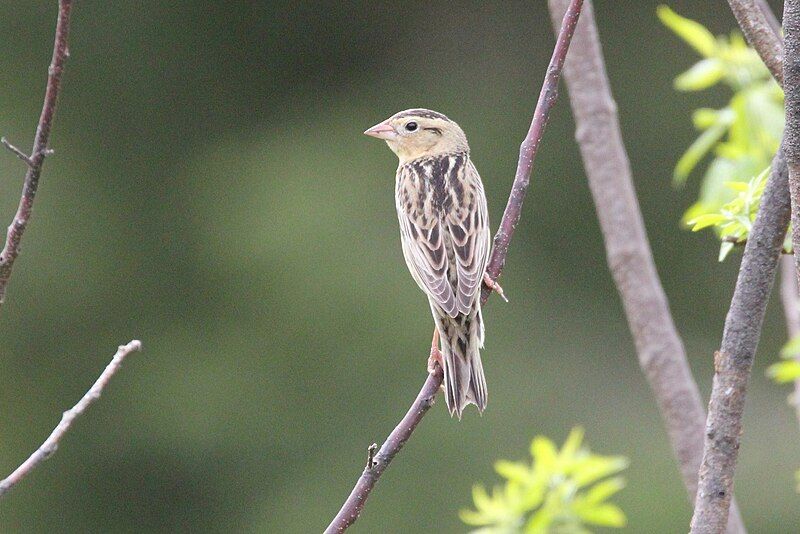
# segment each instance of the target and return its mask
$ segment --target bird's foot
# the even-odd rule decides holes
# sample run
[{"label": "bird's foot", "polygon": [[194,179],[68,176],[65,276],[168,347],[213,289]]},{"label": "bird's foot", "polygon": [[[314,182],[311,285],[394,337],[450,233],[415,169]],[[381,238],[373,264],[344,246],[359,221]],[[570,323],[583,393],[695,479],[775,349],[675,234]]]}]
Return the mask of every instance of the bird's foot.
[{"label": "bird's foot", "polygon": [[428,360],[427,367],[429,374],[433,374],[438,366],[443,368],[443,358],[438,346],[439,344],[439,333],[435,328],[433,336],[430,353]]},{"label": "bird's foot", "polygon": [[505,295],[503,289],[498,282],[491,278],[488,273],[484,273],[484,277],[483,280],[486,286],[491,290],[495,292],[507,303],[509,302],[508,298]]}]

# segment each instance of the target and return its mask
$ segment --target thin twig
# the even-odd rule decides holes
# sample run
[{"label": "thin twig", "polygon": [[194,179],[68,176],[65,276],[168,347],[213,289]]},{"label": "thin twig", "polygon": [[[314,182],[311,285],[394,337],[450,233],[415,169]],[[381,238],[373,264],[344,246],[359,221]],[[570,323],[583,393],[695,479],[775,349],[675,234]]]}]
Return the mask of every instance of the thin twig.
[{"label": "thin twig", "polygon": [[82,415],[91,404],[98,400],[108,383],[121,367],[125,358],[135,351],[140,351],[142,346],[140,341],[134,340],[125,345],[120,346],[110,362],[93,385],[74,407],[63,413],[62,419],[42,445],[24,462],[6,478],[0,482],[0,498],[8,492],[34,469],[55,453],[62,439],[70,429],[75,419]]},{"label": "thin twig", "polygon": [[9,142],[5,137],[0,138],[0,143],[4,146],[15,155],[29,166],[31,166],[32,162],[29,156],[25,154],[22,150],[17,147]]},{"label": "thin twig", "polygon": [[[492,255],[487,266],[487,272],[493,280],[497,280],[504,266],[509,245],[515,229],[520,219],[524,199],[529,186],[533,163],[545,128],[548,122],[550,111],[558,98],[558,84],[565,59],[582,7],[583,0],[571,0],[562,20],[556,44],[527,135],[521,145],[516,174],[502,220],[495,236]],[[483,285],[482,300],[486,299],[490,289]]]},{"label": "thin twig", "polygon": [[[636,346],[639,363],[652,390],[667,431],[690,500],[694,502],[697,486],[697,475],[703,452],[703,438],[706,415],[702,399],[688,363],[684,346],[673,320],[665,293],[655,266],[634,187],[632,172],[622,136],[616,107],[607,74],[591,1],[587,1],[563,72],[576,124],[576,135],[604,239],[608,265],[623,304],[628,324]],[[566,0],[548,0],[552,18],[555,25],[567,6]],[[745,532],[738,510],[732,516],[729,532]]]},{"label": "thin twig", "polygon": [[68,47],[68,39],[71,13],[73,0],[59,0],[59,10],[52,59],[49,69],[44,103],[38,124],[32,151],[29,157],[18,149],[12,151],[18,156],[25,160],[28,165],[18,209],[12,222],[8,229],[5,245],[0,254],[0,303],[4,302],[7,286],[15,260],[19,254],[21,241],[32,213],[33,205],[45,157],[51,152],[47,148],[62,78],[64,63],[69,54]]},{"label": "thin twig", "polygon": [[731,9],[748,42],[757,52],[775,79],[783,86],[783,61],[782,57],[783,49],[780,36],[773,29],[766,13],[759,4],[758,0],[728,0]]},{"label": "thin twig", "polygon": [[[781,286],[781,298],[783,306],[787,331],[789,339],[797,338],[800,334],[800,290],[797,279],[795,267],[795,261],[792,255],[786,254],[781,257],[780,264]],[[791,404],[795,409],[798,420],[800,423],[800,378],[795,380],[794,385],[794,392],[791,398]],[[791,355],[796,361],[800,362],[800,352]]]},{"label": "thin twig", "polygon": [[368,463],[344,505],[325,532],[328,533],[343,532],[356,521],[364,506],[365,502],[377,481],[394,457],[401,449],[423,417],[433,404],[443,379],[443,373],[441,367],[437,367],[436,371],[429,375],[414,402],[406,414],[374,456],[370,447],[368,457]]},{"label": "thin twig", "polygon": [[706,426],[703,460],[699,472],[698,488],[691,528],[693,534],[714,534],[722,532],[727,522],[742,428],[742,420],[747,386],[760,336],[764,317],[791,212],[788,190],[788,174],[782,146],[773,160],[771,174],[763,194],[760,207],[744,251],[734,293],[725,323],[721,346],[714,359],[715,370]]},{"label": "thin twig", "polygon": [[[551,110],[557,98],[559,81],[564,62],[584,0],[572,0],[564,17],[527,136],[521,146],[517,170],[507,205],[494,241],[494,245],[487,269],[492,280],[497,280],[503,269],[510,241],[521,215],[521,209],[528,186],[535,156]],[[433,402],[443,379],[441,368],[437,367],[434,373],[430,374],[411,408],[403,419],[395,428],[373,459],[375,465],[366,468],[337,515],[326,529],[325,534],[342,533],[357,520],[377,480],[408,439]],[[492,291],[485,284],[482,289],[481,301],[484,305]]]}]

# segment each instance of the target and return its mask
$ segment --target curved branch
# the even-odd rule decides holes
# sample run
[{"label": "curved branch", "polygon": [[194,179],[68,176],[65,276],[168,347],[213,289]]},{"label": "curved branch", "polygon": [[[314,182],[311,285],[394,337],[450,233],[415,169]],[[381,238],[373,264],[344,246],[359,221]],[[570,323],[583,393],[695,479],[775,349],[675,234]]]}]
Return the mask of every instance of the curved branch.
[{"label": "curved branch", "polygon": [[[675,326],[654,261],[633,183],[633,176],[621,132],[615,103],[608,78],[591,1],[587,0],[576,33],[571,53],[565,65],[564,76],[576,124],[576,135],[604,240],[608,265],[623,304],[628,324],[635,343],[640,366],[652,390],[667,431],[690,500],[694,503],[703,451],[703,439],[706,416],[700,393],[689,366],[684,345]],[[566,0],[548,0],[554,23],[566,7]],[[731,516],[729,532],[745,532],[743,523],[737,509]]]},{"label": "curved branch", "polygon": [[8,282],[11,275],[14,263],[20,251],[20,244],[32,213],[33,205],[45,157],[49,154],[48,143],[55,112],[57,100],[60,89],[64,63],[69,54],[68,49],[68,41],[72,4],[72,0],[59,0],[59,9],[52,60],[49,69],[44,103],[36,131],[32,153],[28,156],[5,140],[3,144],[27,163],[27,170],[24,181],[23,189],[17,211],[11,224],[8,228],[5,245],[0,254],[0,304],[4,301]]},{"label": "curved branch", "polygon": [[24,462],[6,478],[0,482],[0,498],[6,494],[34,469],[55,453],[62,439],[70,429],[75,419],[82,415],[90,405],[100,398],[101,394],[112,378],[121,367],[125,358],[135,351],[140,351],[142,347],[141,341],[133,340],[126,345],[120,346],[110,362],[93,385],[74,407],[63,413],[62,419],[42,445]]},{"label": "curved branch", "polygon": [[759,210],[746,244],[731,304],[726,318],[720,350],[714,356],[715,371],[706,425],[703,460],[699,472],[699,482],[691,528],[692,534],[721,533],[727,522],[742,428],[742,419],[748,382],[761,332],[764,317],[791,213],[786,162],[781,147],[773,160],[771,174],[763,194]]},{"label": "curved branch", "polygon": [[[583,4],[583,0],[572,0],[563,20],[535,110],[529,130],[521,146],[517,169],[508,202],[494,241],[494,245],[487,269],[492,280],[496,280],[502,272],[510,241],[521,216],[522,205],[528,188],[534,160],[551,110],[557,98],[560,75]],[[443,376],[441,369],[437,368],[435,372],[429,375],[422,389],[406,415],[393,431],[361,475],[354,488],[336,516],[324,532],[330,534],[343,532],[357,520],[376,482],[408,439],[415,428],[432,404],[442,382]],[[492,291],[485,284],[482,288],[481,302],[485,303]]]},{"label": "curved branch", "polygon": [[[692,534],[721,533],[728,519],[741,434],[746,390],[761,332],[762,325],[787,227],[792,214],[792,202],[788,193],[789,177],[787,158],[791,151],[792,127],[790,117],[791,97],[786,92],[787,124],[781,146],[772,162],[770,177],[764,191],[758,213],[746,244],[731,304],[726,318],[720,350],[714,355],[715,370],[705,432],[704,450],[691,529]],[[791,79],[790,71],[784,63],[781,39],[770,28],[762,8],[751,0],[729,0],[732,9],[748,41],[758,52],[776,80],[783,86],[785,77]],[[787,38],[786,60],[798,55],[791,51],[788,26],[793,17],[788,14],[795,1],[787,0],[783,23]]]}]

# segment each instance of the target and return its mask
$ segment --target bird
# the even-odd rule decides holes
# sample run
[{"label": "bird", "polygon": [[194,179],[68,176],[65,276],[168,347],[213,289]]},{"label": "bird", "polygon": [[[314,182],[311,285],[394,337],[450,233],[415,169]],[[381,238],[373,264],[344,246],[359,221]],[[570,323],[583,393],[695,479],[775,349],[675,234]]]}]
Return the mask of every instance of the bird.
[{"label": "bird", "polygon": [[385,141],[398,158],[395,185],[395,197],[403,254],[411,275],[428,299],[435,326],[428,371],[433,373],[437,364],[442,367],[445,398],[450,415],[460,418],[465,407],[473,403],[482,415],[487,403],[487,386],[480,353],[484,343],[484,324],[481,308],[481,282],[502,294],[502,290],[485,272],[490,252],[490,233],[487,202],[481,178],[471,159],[467,138],[461,127],[442,113],[422,108],[415,108],[399,112],[365,131],[366,135]]}]

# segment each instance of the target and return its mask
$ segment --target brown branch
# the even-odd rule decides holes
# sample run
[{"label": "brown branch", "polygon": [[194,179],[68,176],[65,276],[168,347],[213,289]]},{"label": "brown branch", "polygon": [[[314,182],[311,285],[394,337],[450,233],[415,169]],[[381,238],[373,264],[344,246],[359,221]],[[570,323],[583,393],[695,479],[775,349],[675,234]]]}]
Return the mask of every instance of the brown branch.
[{"label": "brown branch", "polygon": [[60,88],[64,63],[69,54],[68,49],[68,40],[72,0],[59,0],[59,9],[52,60],[49,69],[44,103],[37,128],[31,156],[26,156],[23,152],[7,142],[3,143],[15,154],[26,162],[28,167],[18,208],[12,223],[8,228],[6,242],[0,254],[0,304],[4,301],[7,286],[15,260],[19,254],[21,241],[32,213],[33,205],[45,157],[50,152],[47,147]]},{"label": "brown branch", "polygon": [[[772,162],[770,178],[764,191],[758,213],[746,244],[731,304],[726,318],[720,350],[714,355],[715,371],[706,424],[703,459],[701,465],[691,533],[721,533],[728,518],[742,427],[742,420],[747,386],[759,340],[764,317],[792,209],[789,196],[787,158],[791,133],[789,114],[789,97],[787,93],[787,125],[781,147]],[[728,0],[747,40],[758,52],[777,81],[783,86],[785,69],[781,39],[769,26],[763,9],[751,0]],[[787,46],[787,57],[794,57]],[[784,31],[788,19],[784,13]],[[786,2],[787,11],[791,2]]]},{"label": "brown branch", "polygon": [[[697,475],[703,452],[703,436],[706,417],[702,399],[688,363],[684,346],[673,321],[667,300],[655,266],[634,187],[632,173],[621,132],[616,108],[607,74],[600,41],[590,0],[586,0],[583,14],[577,28],[571,52],[565,66],[564,76],[576,124],[576,135],[604,239],[608,264],[624,307],[625,314],[636,346],[639,363],[652,390],[667,431],[690,500],[694,501],[697,485]],[[548,0],[552,17],[556,22],[566,7],[566,0]],[[745,532],[738,512],[732,515],[730,532]]]},{"label": "brown branch", "polygon": [[70,429],[75,419],[82,415],[91,404],[98,400],[108,383],[121,367],[124,360],[133,352],[141,350],[141,341],[133,340],[126,345],[120,346],[110,362],[93,385],[74,407],[63,413],[62,419],[42,445],[24,462],[6,478],[0,482],[0,498],[8,492],[34,469],[55,453],[62,439]]},{"label": "brown branch", "polygon": [[365,502],[377,481],[392,460],[411,436],[416,427],[433,404],[443,379],[442,368],[437,366],[436,371],[429,375],[415,400],[406,414],[377,452],[374,452],[374,444],[368,450],[368,463],[348,498],[325,532],[330,533],[343,532],[356,521],[364,506]]},{"label": "brown branch", "polygon": [[[537,103],[528,133],[521,145],[516,174],[502,220],[495,236],[492,255],[487,266],[487,272],[494,281],[499,277],[505,262],[509,245],[515,229],[520,219],[523,202],[529,186],[533,163],[545,128],[549,118],[549,114],[558,97],[558,84],[566,56],[583,4],[583,0],[571,0],[560,25],[557,41]],[[481,298],[485,301],[490,290],[484,286]]]},{"label": "brown branch", "polygon": [[[551,110],[557,98],[560,75],[584,0],[571,0],[569,8],[564,16],[528,133],[521,146],[517,170],[507,205],[494,241],[494,245],[487,269],[491,279],[496,280],[500,275],[504,266],[509,244],[521,215],[522,206],[529,183],[534,160]],[[396,427],[373,458],[373,465],[367,465],[349,496],[324,533],[330,534],[343,532],[357,520],[376,482],[408,439],[433,402],[442,382],[443,376],[441,369],[437,368],[435,372],[429,375],[422,389],[406,415]],[[484,305],[492,291],[484,285],[480,302]]]},{"label": "brown branch", "polygon": [[783,61],[782,57],[783,49],[780,37],[773,29],[767,15],[760,5],[758,0],[728,0],[731,9],[748,42],[757,52],[775,79],[783,86]]},{"label": "brown branch", "polygon": [[[780,263],[781,285],[781,298],[785,316],[785,319],[789,340],[800,336],[800,290],[797,279],[795,267],[795,261],[792,255],[784,254],[781,258]],[[794,393],[791,398],[791,404],[794,406],[799,423],[800,421],[800,379],[796,379],[794,383]],[[791,355],[795,360],[800,362],[800,352]]]},{"label": "brown branch", "polygon": [[742,419],[747,386],[760,336],[764,317],[791,212],[786,162],[781,147],[773,160],[771,174],[762,197],[761,204],[745,248],[731,304],[726,318],[720,350],[714,355],[715,370],[706,426],[703,460],[699,472],[699,480],[691,533],[722,533],[727,520],[742,429]]}]

